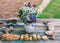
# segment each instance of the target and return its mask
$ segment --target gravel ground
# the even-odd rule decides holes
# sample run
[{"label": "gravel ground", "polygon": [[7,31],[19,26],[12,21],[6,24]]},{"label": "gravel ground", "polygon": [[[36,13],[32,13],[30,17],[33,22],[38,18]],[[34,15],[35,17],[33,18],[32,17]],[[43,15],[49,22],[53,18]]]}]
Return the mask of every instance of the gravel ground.
[{"label": "gravel ground", "polygon": [[18,9],[21,8],[25,1],[26,2],[31,2],[32,4],[36,4],[36,5],[42,1],[40,0],[36,1],[38,0],[0,0],[0,18],[5,18],[14,17],[18,17]]}]

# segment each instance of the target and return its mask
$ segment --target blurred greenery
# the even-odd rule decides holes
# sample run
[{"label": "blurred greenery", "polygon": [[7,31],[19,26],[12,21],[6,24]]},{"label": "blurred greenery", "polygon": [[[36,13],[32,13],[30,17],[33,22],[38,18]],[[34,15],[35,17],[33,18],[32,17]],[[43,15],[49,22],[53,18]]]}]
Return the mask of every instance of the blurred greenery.
[{"label": "blurred greenery", "polygon": [[45,9],[42,13],[38,18],[60,18],[60,0],[52,0],[50,3]]}]

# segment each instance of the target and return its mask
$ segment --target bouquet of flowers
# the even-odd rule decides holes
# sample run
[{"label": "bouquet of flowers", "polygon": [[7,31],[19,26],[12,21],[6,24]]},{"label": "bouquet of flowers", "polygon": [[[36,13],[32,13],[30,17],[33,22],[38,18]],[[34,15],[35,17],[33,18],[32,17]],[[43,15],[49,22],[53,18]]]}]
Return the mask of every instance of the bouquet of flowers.
[{"label": "bouquet of flowers", "polygon": [[22,8],[19,12],[19,17],[22,19],[20,20],[26,24],[29,24],[35,22],[36,22],[36,10],[34,8],[25,6],[26,7],[22,7]]},{"label": "bouquet of flowers", "polygon": [[26,6],[23,6],[21,10],[19,12],[19,16],[21,20],[24,24],[24,28],[26,31],[26,32],[30,33],[34,31],[34,26],[31,26],[33,25],[31,24],[36,22],[36,11],[34,7],[33,8],[29,2],[28,5],[24,4]]}]

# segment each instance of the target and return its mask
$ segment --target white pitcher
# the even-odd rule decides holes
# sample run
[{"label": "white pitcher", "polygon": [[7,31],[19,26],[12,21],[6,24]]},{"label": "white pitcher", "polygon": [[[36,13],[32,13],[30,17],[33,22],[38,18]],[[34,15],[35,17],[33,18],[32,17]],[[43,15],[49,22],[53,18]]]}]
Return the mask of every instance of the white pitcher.
[{"label": "white pitcher", "polygon": [[24,28],[27,33],[29,33],[34,32],[34,26],[31,25],[33,24],[24,24]]}]

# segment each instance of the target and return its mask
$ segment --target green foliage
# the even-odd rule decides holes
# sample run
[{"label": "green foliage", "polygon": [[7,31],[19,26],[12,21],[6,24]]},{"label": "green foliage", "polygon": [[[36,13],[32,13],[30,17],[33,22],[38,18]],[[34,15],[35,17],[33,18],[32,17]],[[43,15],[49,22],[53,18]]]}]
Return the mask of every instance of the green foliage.
[{"label": "green foliage", "polygon": [[43,12],[38,18],[60,18],[60,0],[52,0],[50,4],[47,6]]},{"label": "green foliage", "polygon": [[18,13],[20,14],[17,16],[21,17],[22,13],[22,9],[21,11],[20,9]]}]

